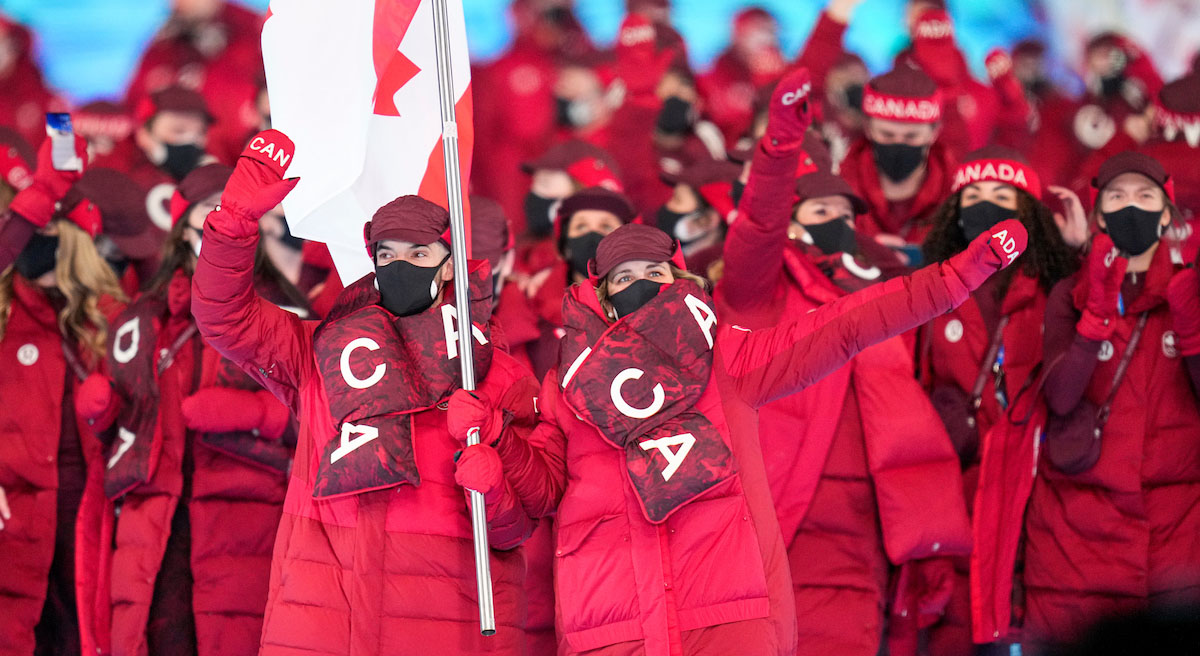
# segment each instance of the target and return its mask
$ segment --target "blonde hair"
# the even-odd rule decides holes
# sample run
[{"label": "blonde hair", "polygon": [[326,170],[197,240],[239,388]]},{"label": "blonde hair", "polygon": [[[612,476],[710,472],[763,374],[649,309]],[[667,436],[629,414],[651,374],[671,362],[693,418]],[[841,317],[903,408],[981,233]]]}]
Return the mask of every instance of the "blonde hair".
[{"label": "blonde hair", "polygon": [[[607,277],[604,277],[596,287],[596,292],[597,298],[608,319],[612,320],[616,320],[615,311],[611,303]],[[675,280],[687,280],[692,282],[699,286],[703,290],[708,291],[710,287],[709,281],[704,278],[678,267],[672,263],[668,263],[672,275]]]},{"label": "blonde hair", "polygon": [[[59,243],[56,256],[56,286],[66,300],[65,306],[58,314],[58,326],[62,335],[80,345],[92,357],[91,362],[98,362],[105,352],[108,327],[107,319],[98,306],[103,295],[124,303],[127,299],[109,265],[98,253],[90,236],[72,222],[57,219],[54,223],[58,230]],[[0,339],[2,339],[11,313],[14,267],[10,268],[0,279]]]}]

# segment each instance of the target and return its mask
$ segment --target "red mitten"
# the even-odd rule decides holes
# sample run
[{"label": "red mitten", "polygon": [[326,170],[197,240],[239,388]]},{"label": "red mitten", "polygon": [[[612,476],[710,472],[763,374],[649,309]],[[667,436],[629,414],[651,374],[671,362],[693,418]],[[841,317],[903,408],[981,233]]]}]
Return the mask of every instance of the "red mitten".
[{"label": "red mitten", "polygon": [[615,48],[617,60],[617,73],[625,85],[628,103],[657,105],[655,91],[659,83],[675,56],[675,51],[669,48],[656,53],[656,31],[653,23],[640,14],[628,14],[620,28]]},{"label": "red mitten", "polygon": [[812,121],[809,103],[809,95],[812,88],[811,77],[807,68],[799,67],[788,73],[777,85],[772,95],[768,108],[768,121],[764,146],[774,152],[789,152],[800,149],[805,133]]},{"label": "red mitten", "polygon": [[75,407],[77,416],[86,422],[97,432],[107,429],[115,420],[121,405],[119,398],[112,386],[112,380],[103,374],[93,373],[86,378],[75,391]]},{"label": "red mitten", "polygon": [[1025,228],[1018,219],[1008,219],[997,224],[993,228],[977,237],[961,252],[953,256],[946,261],[947,266],[954,270],[967,288],[972,291],[978,288],[988,277],[1005,268],[1017,260],[1027,247],[1028,236]]},{"label": "red mitten", "polygon": [[193,431],[211,433],[258,430],[263,422],[264,409],[255,391],[224,387],[209,387],[199,390],[182,401],[182,411],[188,427]]},{"label": "red mitten", "polygon": [[458,458],[456,463],[455,482],[462,487],[483,494],[485,502],[495,501],[495,496],[503,490],[504,486],[503,466],[499,455],[494,448],[481,444],[467,447]]},{"label": "red mitten", "polygon": [[265,390],[258,390],[255,394],[262,410],[261,420],[257,428],[259,436],[268,440],[279,440],[290,424],[291,416],[289,409],[272,394]]},{"label": "red mitten", "polygon": [[917,612],[919,628],[925,628],[937,622],[943,613],[952,596],[955,579],[955,572],[951,558],[930,558],[913,562],[914,570],[911,582],[914,587],[914,599]]},{"label": "red mitten", "polygon": [[1003,48],[995,48],[987,56],[985,60],[986,69],[993,86],[1002,97],[1005,103],[1009,105],[1024,104],[1025,98],[1023,87],[1012,71],[1012,61],[1008,53]]},{"label": "red mitten", "polygon": [[1115,328],[1115,320],[1117,316],[1120,290],[1128,262],[1126,258],[1122,257],[1107,234],[1099,233],[1093,240],[1087,262],[1088,294],[1085,308],[1076,326],[1077,332],[1080,336],[1096,341],[1106,340],[1111,336]]},{"label": "red mitten", "polygon": [[447,416],[447,426],[450,434],[465,445],[467,441],[468,432],[472,429],[478,428],[480,432],[480,444],[495,446],[500,437],[503,424],[503,417],[500,411],[494,407],[487,395],[479,391],[471,392],[460,389],[452,394],[448,401]]},{"label": "red mitten", "polygon": [[1174,329],[1176,333],[1179,353],[1184,356],[1200,355],[1200,269],[1192,267],[1182,270],[1173,276],[1167,288],[1167,296],[1172,315]]},{"label": "red mitten", "polygon": [[80,178],[87,167],[88,156],[86,140],[75,134],[75,150],[83,164],[80,171],[61,171],[54,169],[52,162],[52,141],[48,137],[42,144],[38,153],[37,168],[33,175],[32,183],[14,197],[10,205],[12,210],[39,228],[43,228],[49,223],[55,212],[57,203]]},{"label": "red mitten", "polygon": [[298,182],[298,178],[282,179],[294,155],[294,145],[286,135],[276,130],[266,130],[254,136],[238,159],[233,173],[223,190],[219,210],[235,218],[235,226],[227,222],[222,225],[227,229],[232,229],[236,236],[247,236],[258,233],[258,218],[280,203]]},{"label": "red mitten", "polygon": [[954,27],[950,17],[946,11],[938,9],[931,9],[921,13],[913,28],[913,56],[923,71],[928,75],[941,87],[954,87],[961,83],[966,76],[965,62],[954,41]]}]

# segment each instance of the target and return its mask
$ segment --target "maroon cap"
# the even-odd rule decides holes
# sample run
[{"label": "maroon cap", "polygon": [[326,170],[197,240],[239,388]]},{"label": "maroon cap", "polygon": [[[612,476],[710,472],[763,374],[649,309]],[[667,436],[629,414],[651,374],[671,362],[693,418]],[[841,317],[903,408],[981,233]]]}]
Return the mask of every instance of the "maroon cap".
[{"label": "maroon cap", "polygon": [[655,262],[671,261],[676,255],[678,247],[676,241],[658,228],[642,224],[629,223],[619,228],[603,238],[598,245],[592,273],[602,279],[617,266],[630,260],[645,260]]},{"label": "maroon cap", "polygon": [[102,216],[103,234],[111,238],[125,256],[131,259],[145,259],[157,254],[167,234],[153,224],[147,211],[144,192],[130,177],[114,169],[101,167],[92,167],[87,170],[63,200],[63,207],[72,206],[84,199],[94,204]]},{"label": "maroon cap", "polygon": [[105,137],[115,141],[125,140],[134,131],[134,119],[123,105],[108,101],[95,101],[85,105],[78,110],[72,113],[72,126],[75,132],[86,139],[97,137]]},{"label": "maroon cap", "polygon": [[[832,156],[822,137],[816,130],[810,129],[805,134],[802,144],[803,155],[798,170],[802,172],[814,170],[832,170]],[[747,136],[740,139],[734,149],[727,153],[730,159],[735,162],[742,163],[751,159],[759,141]]]},{"label": "maroon cap", "polygon": [[522,170],[529,174],[539,170],[563,170],[583,186],[604,186],[617,189],[621,189],[619,168],[611,155],[603,149],[578,139],[573,139],[553,146],[539,157],[521,164]]},{"label": "maroon cap", "polygon": [[1041,41],[1034,39],[1026,39],[1019,42],[1013,47],[1012,56],[1014,58],[1025,56],[1039,57],[1044,55],[1046,51],[1046,46]]},{"label": "maroon cap", "polygon": [[364,240],[368,248],[383,240],[397,240],[419,245],[427,245],[442,240],[448,247],[450,242],[449,229],[449,214],[446,209],[424,198],[414,195],[406,195],[398,198],[384,205],[377,210],[370,221],[364,224]]},{"label": "maroon cap", "polygon": [[199,167],[190,172],[178,185],[170,202],[169,210],[173,224],[183,218],[193,206],[213,194],[222,192],[233,172],[233,168],[223,164],[215,163]]},{"label": "maroon cap", "polygon": [[856,216],[868,212],[867,204],[857,195],[843,178],[826,170],[818,170],[802,176],[797,180],[796,189],[800,202],[811,199],[839,195],[844,197],[850,202]]},{"label": "maroon cap", "polygon": [[703,158],[692,163],[676,173],[663,172],[661,176],[664,181],[672,185],[685,184],[697,190],[710,183],[723,181],[730,182],[734,180],[740,175],[742,167],[732,162]]},{"label": "maroon cap", "polygon": [[1200,114],[1200,72],[1193,72],[1164,86],[1159,92],[1157,104],[1161,110],[1165,109],[1175,114],[1196,116]]},{"label": "maroon cap", "polygon": [[1173,182],[1161,164],[1155,159],[1142,153],[1133,151],[1124,151],[1109,158],[1100,165],[1097,175],[1092,182],[1093,194],[1097,193],[1102,190],[1117,177],[1126,173],[1138,173],[1150,179],[1163,188],[1169,199],[1174,202],[1175,198]]},{"label": "maroon cap", "polygon": [[139,123],[144,124],[160,112],[167,111],[186,113],[197,113],[202,115],[208,123],[215,123],[215,118],[211,113],[202,95],[193,90],[177,86],[172,86],[155,92],[144,98],[138,105],[135,117]]},{"label": "maroon cap", "polygon": [[492,266],[494,272],[504,254],[514,246],[509,222],[501,206],[491,199],[471,194],[470,198],[471,216],[471,234],[472,256],[476,259],[486,259]]},{"label": "maroon cap", "polygon": [[608,212],[614,215],[624,223],[630,223],[638,214],[629,200],[624,194],[600,187],[592,187],[577,192],[561,202],[556,217],[556,225],[561,226],[560,230],[565,230],[567,225],[574,214],[582,210],[599,210]]}]

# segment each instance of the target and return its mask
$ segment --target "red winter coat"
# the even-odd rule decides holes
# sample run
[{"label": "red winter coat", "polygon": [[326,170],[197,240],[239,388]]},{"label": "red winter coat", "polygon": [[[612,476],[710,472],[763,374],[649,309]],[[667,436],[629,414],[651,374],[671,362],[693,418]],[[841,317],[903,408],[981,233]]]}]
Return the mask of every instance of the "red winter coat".
[{"label": "red winter coat", "polygon": [[174,21],[163,26],[143,54],[126,94],[126,103],[134,112],[145,96],[168,86],[178,85],[201,92],[209,110],[217,120],[211,127],[206,150],[226,162],[232,163],[258,125],[260,119],[256,107],[258,84],[263,68],[259,42],[262,18],[254,12],[231,2],[224,2],[216,17],[205,26],[203,36],[184,35]]},{"label": "red winter coat", "polygon": [[[509,551],[529,534],[529,519],[515,508],[492,518],[490,535],[497,633],[488,639],[479,636],[472,534],[463,492],[454,482],[453,454],[462,447],[448,432],[442,409],[413,413],[413,450],[421,478],[420,486],[404,485],[329,499],[313,499],[319,445],[337,433],[313,345],[314,322],[305,322],[253,295],[251,285],[257,227],[232,227],[215,212],[205,226],[205,244],[194,279],[193,310],[201,332],[213,347],[235,362],[297,413],[300,419],[298,444],[271,566],[271,581],[260,654],[308,653],[358,655],[428,653],[432,646],[444,654],[521,653],[523,644],[523,560],[521,551]],[[532,421],[535,383],[513,360],[497,349],[479,389],[514,413],[514,425]],[[233,237],[228,230],[246,230]]]},{"label": "red winter coat", "polygon": [[523,198],[529,187],[529,179],[520,169],[521,164],[541,156],[551,146],[555,129],[553,85],[556,76],[554,55],[537,47],[532,37],[518,37],[510,50],[495,61],[472,71],[475,117],[475,146],[479,162],[471,179],[473,192],[496,200],[502,206],[515,234],[523,234],[525,225]]},{"label": "red winter coat", "polygon": [[[262,438],[262,449],[230,451],[189,428],[182,410],[183,401],[202,387],[254,388],[246,376],[195,335],[190,313],[190,282],[180,273],[172,287],[155,343],[148,346],[161,354],[171,348],[185,331],[191,332],[155,381],[159,397],[157,425],[153,436],[158,454],[151,478],[120,497],[120,514],[113,537],[79,551],[80,568],[98,571],[103,579],[111,577],[111,587],[81,586],[80,599],[92,600],[93,610],[83,612],[84,643],[97,645],[98,653],[127,654],[147,653],[148,620],[156,620],[152,607],[165,602],[156,596],[156,579],[171,556],[166,550],[185,548],[171,539],[176,511],[188,513],[187,571],[192,581],[191,609],[195,631],[193,648],[200,654],[253,653],[258,645],[267,593],[270,552],[282,507],[291,445]],[[90,476],[83,506],[90,509],[112,508],[105,494],[105,468],[100,467]],[[92,515],[80,518],[81,527],[99,524],[112,531],[105,518]],[[168,607],[156,614],[171,616],[189,609]],[[187,645],[193,637],[179,636]],[[113,325],[115,335],[123,325]]]},{"label": "red winter coat", "polygon": [[[782,398],[760,408],[759,438],[767,457],[766,472],[791,563],[800,630],[800,653],[874,654],[880,649],[889,561],[896,564],[937,555],[966,555],[971,547],[964,500],[956,492],[961,485],[958,463],[939,418],[912,374],[912,354],[898,337],[862,351],[847,365],[801,393]],[[722,315],[750,328],[764,328],[787,321],[844,295],[785,237],[793,197],[773,192],[788,188],[796,167],[795,157],[773,157],[760,149],[756,154],[739,216],[727,236],[724,275],[716,291]]]},{"label": "red winter coat", "polygon": [[[57,311],[45,294],[18,276],[13,276],[10,312],[0,345],[0,358],[4,373],[0,380],[0,487],[4,488],[12,515],[0,532],[0,561],[4,562],[5,575],[0,578],[0,655],[25,656],[34,652],[35,643],[34,628],[42,614],[55,547],[56,531],[70,530],[74,517],[57,518],[57,498],[60,485],[69,485],[59,479],[59,444],[63,418],[75,418],[73,406],[64,407],[64,399],[72,399],[87,372],[84,368],[89,359],[72,346],[75,365],[64,354],[64,341],[57,324]],[[101,446],[85,422],[77,421],[75,429],[86,462],[99,462]],[[119,304],[103,299],[100,306],[110,317],[120,310]],[[80,480],[69,482],[78,489],[83,487],[85,471],[79,470]]]},{"label": "red winter coat", "polygon": [[[980,454],[988,452],[992,429],[1006,413],[997,400],[994,375],[989,371],[986,377],[979,410],[973,416],[968,409],[971,395],[991,344],[994,330],[1001,316],[1010,318],[1002,336],[1004,381],[1003,390],[1011,404],[1042,358],[1041,327],[1047,296],[1035,279],[1015,269],[1003,299],[984,301],[989,313],[999,313],[984,320],[978,300],[996,292],[1000,276],[991,280],[973,294],[971,299],[956,309],[931,321],[921,332],[921,360],[922,376],[947,427],[964,466],[964,496],[973,509],[980,472]],[[931,654],[970,654],[973,648],[971,635],[970,562],[963,558],[956,561],[957,574],[954,593],[944,619],[930,628]],[[981,539],[992,539],[986,533]]]},{"label": "red winter coat", "polygon": [[[674,655],[700,653],[795,653],[796,617],[786,558],[763,461],[755,408],[807,386],[840,367],[860,349],[906,330],[913,320],[938,314],[966,298],[966,290],[953,271],[938,265],[837,300],[775,328],[753,331],[717,322],[714,335],[715,352],[710,379],[693,407],[716,425],[725,426],[737,473],[656,524],[648,521],[629,482],[624,454],[566,406],[555,371],[545,379],[539,401],[542,422],[531,437],[542,457],[520,447],[523,441],[506,436],[498,445],[509,478],[531,516],[557,513],[556,583],[561,653]],[[588,311],[603,315],[592,288],[578,285],[567,292]]]},{"label": "red winter coat", "polygon": [[[1165,299],[1166,286],[1177,268],[1164,243],[1155,255],[1140,294],[1129,301],[1107,346],[1103,346],[1083,397],[1099,406],[1109,393],[1116,368],[1140,315],[1148,311],[1148,322],[1114,400],[1111,415],[1102,433],[1100,459],[1092,469],[1069,476],[1042,459],[1025,516],[1025,553],[1026,629],[1035,637],[1057,639],[1075,634],[1102,615],[1144,607],[1148,603],[1193,600],[1200,585],[1200,519],[1195,511],[1200,504],[1200,404],[1173,339],[1171,312]],[[1087,278],[1081,275],[1061,282],[1052,293],[1046,320],[1058,313],[1074,321],[1087,298]]]},{"label": "red winter coat", "polygon": [[863,137],[852,145],[841,165],[839,173],[868,205],[868,213],[857,218],[856,229],[865,236],[874,236],[881,233],[898,235],[911,244],[920,244],[930,229],[929,218],[949,193],[956,164],[946,148],[937,141],[929,148],[925,176],[914,198],[900,202],[890,201],[885,198],[880,183],[881,174],[876,167],[871,143]]}]

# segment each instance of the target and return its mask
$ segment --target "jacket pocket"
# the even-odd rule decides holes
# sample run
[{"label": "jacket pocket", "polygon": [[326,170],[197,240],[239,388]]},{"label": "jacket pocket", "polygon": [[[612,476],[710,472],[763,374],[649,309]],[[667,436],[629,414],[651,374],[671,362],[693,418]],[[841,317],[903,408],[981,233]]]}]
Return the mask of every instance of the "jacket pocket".
[{"label": "jacket pocket", "polygon": [[625,515],[610,515],[558,526],[555,556],[557,602],[565,636],[573,650],[583,651],[621,642],[640,639],[642,635],[634,569],[632,561],[629,524]]},{"label": "jacket pocket", "polygon": [[729,497],[693,502],[666,523],[669,533],[673,583],[678,595],[680,629],[686,630],[766,616],[769,612],[767,583],[762,554],[753,520],[744,497],[738,494]]}]

